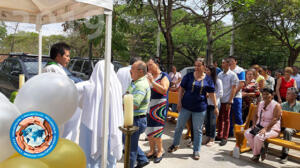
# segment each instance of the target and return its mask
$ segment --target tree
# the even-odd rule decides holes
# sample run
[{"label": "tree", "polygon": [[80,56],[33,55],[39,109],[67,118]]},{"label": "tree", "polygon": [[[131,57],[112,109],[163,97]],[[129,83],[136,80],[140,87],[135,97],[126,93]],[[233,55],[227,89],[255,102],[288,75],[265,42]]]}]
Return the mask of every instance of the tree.
[{"label": "tree", "polygon": [[253,5],[240,16],[241,19],[248,19],[255,23],[256,25],[261,27],[265,29],[268,33],[276,38],[280,42],[282,46],[286,47],[289,50],[288,65],[291,66],[294,64],[299,54],[300,50],[300,2],[292,0],[275,0],[269,1],[261,0],[257,0]]},{"label": "tree", "polygon": [[[147,6],[148,4],[151,8],[156,19],[161,32],[166,42],[166,48],[167,52],[166,54],[167,70],[171,70],[170,69],[173,64],[175,47],[174,48],[174,43],[172,35],[172,31],[175,26],[182,22],[192,19],[190,14],[186,13],[176,18],[173,18],[173,12],[177,10],[180,10],[182,8],[177,6],[175,2],[179,2],[179,0],[147,0]],[[127,0],[127,2],[130,6],[137,7],[143,7],[144,5],[144,1],[140,0]]]},{"label": "tree", "polygon": [[[225,31],[222,32],[218,31],[220,27],[217,25],[220,25],[221,20],[228,15],[233,11],[238,10],[244,6],[248,6],[248,3],[252,3],[253,0],[238,0],[234,1],[230,0],[196,0],[191,4],[185,4],[179,3],[179,5],[186,9],[196,16],[205,26],[206,30],[207,43],[206,50],[206,54],[207,62],[208,64],[212,64],[213,60],[213,50],[214,42],[219,39],[233,30],[238,28],[245,23],[241,23],[236,25]],[[216,33],[219,32],[218,34]]]}]

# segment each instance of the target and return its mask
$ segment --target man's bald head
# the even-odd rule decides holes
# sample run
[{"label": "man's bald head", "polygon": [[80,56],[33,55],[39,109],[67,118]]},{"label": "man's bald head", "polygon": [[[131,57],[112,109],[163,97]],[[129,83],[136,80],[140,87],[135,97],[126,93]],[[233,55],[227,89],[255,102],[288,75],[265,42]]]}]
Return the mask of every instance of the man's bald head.
[{"label": "man's bald head", "polygon": [[137,61],[132,65],[131,69],[130,73],[131,71],[131,76],[134,81],[137,80],[142,77],[146,75],[147,71],[147,68],[146,63],[140,60],[138,61]]}]

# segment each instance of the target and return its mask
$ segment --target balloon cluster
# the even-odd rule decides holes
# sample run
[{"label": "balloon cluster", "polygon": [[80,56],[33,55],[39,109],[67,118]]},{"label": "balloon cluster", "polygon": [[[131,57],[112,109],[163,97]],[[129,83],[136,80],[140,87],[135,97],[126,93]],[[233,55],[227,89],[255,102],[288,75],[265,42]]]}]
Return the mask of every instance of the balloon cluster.
[{"label": "balloon cluster", "polygon": [[65,167],[80,168],[86,168],[85,154],[78,145],[68,140],[60,138],[56,147],[50,154],[43,158],[39,159],[30,159],[22,156],[15,152],[10,142],[9,132],[13,122],[20,114],[32,111],[40,111],[47,114],[52,117],[59,126],[61,126],[72,117],[77,107],[78,97],[76,87],[70,79],[62,75],[51,73],[46,73],[36,76],[27,81],[19,91],[13,104],[0,92],[0,150],[6,152],[0,152],[0,168],[52,168],[61,168]]}]

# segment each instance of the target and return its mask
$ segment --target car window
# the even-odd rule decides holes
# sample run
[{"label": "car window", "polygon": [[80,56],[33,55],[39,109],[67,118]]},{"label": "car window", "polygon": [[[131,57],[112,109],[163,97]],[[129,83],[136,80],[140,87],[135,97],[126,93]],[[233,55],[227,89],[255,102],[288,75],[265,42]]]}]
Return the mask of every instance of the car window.
[{"label": "car window", "polygon": [[24,73],[21,66],[20,62],[16,61],[12,61],[12,73],[14,71],[20,73]]},{"label": "car window", "polygon": [[[28,74],[33,75],[38,74],[38,62],[34,61],[27,61],[29,62],[24,62],[25,68]],[[44,67],[47,63],[48,62],[42,62],[42,67]]]},{"label": "car window", "polygon": [[8,60],[7,59],[4,63],[3,68],[2,67],[3,72],[8,73],[10,73],[12,68],[12,62]]},{"label": "car window", "polygon": [[77,60],[79,61],[76,61],[73,67],[73,71],[75,71],[80,72],[81,70],[81,69],[83,62],[82,60]]},{"label": "car window", "polygon": [[70,60],[69,65],[68,63],[68,68],[71,68],[75,60]]},{"label": "car window", "polygon": [[83,67],[82,72],[85,73],[91,71],[91,65],[90,61],[86,60],[83,65]]}]

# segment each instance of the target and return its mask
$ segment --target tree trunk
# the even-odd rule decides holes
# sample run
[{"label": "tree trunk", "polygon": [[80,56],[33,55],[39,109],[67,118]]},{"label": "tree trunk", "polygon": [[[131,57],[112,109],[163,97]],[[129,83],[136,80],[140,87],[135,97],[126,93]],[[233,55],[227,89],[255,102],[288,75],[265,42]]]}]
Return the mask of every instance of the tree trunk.
[{"label": "tree trunk", "polygon": [[234,27],[235,29],[235,23],[234,14],[232,11],[232,26],[233,28],[231,36],[231,41],[230,52],[230,56],[234,56],[234,49],[235,47],[234,42],[235,36],[235,32]]},{"label": "tree trunk", "polygon": [[167,67],[166,71],[170,72],[171,70],[172,64],[173,66],[174,54],[174,46],[172,38],[171,33],[170,31],[167,31],[165,37],[167,44],[166,42],[167,46]]},{"label": "tree trunk", "polygon": [[93,45],[91,41],[89,41],[89,60],[91,61],[93,56],[92,49],[93,49]]},{"label": "tree trunk", "polygon": [[11,47],[10,52],[13,52],[14,51],[15,37],[18,29],[19,23],[17,23],[16,28],[15,26],[13,37],[12,35]]},{"label": "tree trunk", "polygon": [[206,62],[208,65],[212,65],[213,63],[213,37],[211,28],[211,24],[213,12],[213,6],[214,0],[210,0],[208,1],[209,9],[208,17],[205,24],[206,26],[207,41],[206,58]]},{"label": "tree trunk", "polygon": [[290,55],[288,59],[288,66],[293,66],[296,61],[300,51],[300,48],[294,49],[295,48],[291,48],[289,49]]}]

